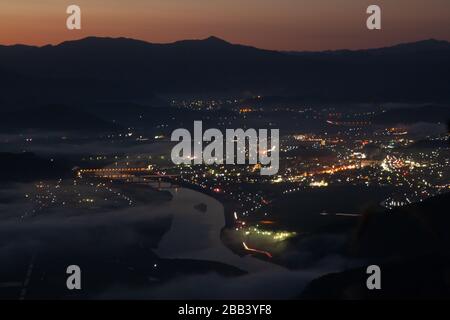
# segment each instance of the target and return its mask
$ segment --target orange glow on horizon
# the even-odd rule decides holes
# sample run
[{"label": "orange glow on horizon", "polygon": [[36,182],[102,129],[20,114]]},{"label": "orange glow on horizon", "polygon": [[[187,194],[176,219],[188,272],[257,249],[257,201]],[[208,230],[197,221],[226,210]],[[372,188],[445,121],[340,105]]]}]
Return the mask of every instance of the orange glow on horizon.
[{"label": "orange glow on horizon", "polygon": [[0,44],[15,44],[19,43],[34,45],[57,44],[61,42],[91,36],[128,37],[158,43],[167,43],[185,39],[203,39],[213,35],[231,42],[278,50],[298,50],[353,49],[386,46],[403,42],[416,41],[431,38],[450,40],[450,30],[447,25],[450,20],[450,2],[446,0],[432,0],[425,2],[417,0],[377,1],[383,11],[383,32],[370,32],[365,28],[366,8],[371,3],[367,0],[347,0],[337,7],[334,0],[306,0],[302,1],[284,0],[217,0],[213,1],[195,0],[131,0],[127,1],[77,0],[76,4],[82,8],[82,30],[70,30],[65,29],[66,7],[73,2],[56,0],[20,0],[0,4]]}]

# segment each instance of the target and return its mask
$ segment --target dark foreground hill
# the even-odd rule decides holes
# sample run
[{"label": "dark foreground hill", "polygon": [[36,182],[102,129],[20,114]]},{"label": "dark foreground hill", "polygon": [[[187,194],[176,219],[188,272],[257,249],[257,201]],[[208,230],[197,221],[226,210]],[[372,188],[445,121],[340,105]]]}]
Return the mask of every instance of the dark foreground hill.
[{"label": "dark foreground hill", "polygon": [[71,166],[68,162],[61,159],[48,159],[40,157],[32,153],[12,153],[0,152],[0,183],[11,182],[27,182],[32,181],[66,177],[71,175]]},{"label": "dark foreground hill", "polygon": [[364,257],[392,258],[410,256],[433,253],[450,253],[450,216],[447,209],[450,205],[450,193],[445,193],[422,202],[395,209],[385,213],[369,213],[364,216],[357,231],[354,246],[357,255]]},{"label": "dark foreground hill", "polygon": [[330,299],[334,300],[373,299],[393,300],[398,299],[450,299],[450,283],[449,279],[450,261],[449,256],[433,255],[427,255],[427,256],[412,258],[390,263],[385,263],[379,264],[381,271],[381,290],[368,290],[366,284],[368,276],[365,267],[327,275],[313,281],[308,285],[300,296],[303,299]]},{"label": "dark foreground hill", "polygon": [[448,231],[450,227],[450,217],[447,212],[450,204],[450,192],[419,203],[393,210],[387,213],[376,213],[367,215],[363,220],[355,236],[353,247],[354,254],[358,257],[366,259],[368,265],[375,264],[381,267],[381,284],[382,290],[369,291],[366,286],[368,276],[364,267],[324,276],[311,282],[302,294],[301,298],[314,299],[378,299],[423,298],[450,298],[450,236]]},{"label": "dark foreground hill", "polygon": [[169,44],[154,44],[126,38],[88,38],[40,47],[24,46],[0,46],[0,84],[2,91],[0,102],[21,102],[57,99],[146,99],[162,93],[234,93],[251,92],[261,94],[293,95],[310,100],[357,101],[450,101],[450,44],[443,41],[429,40],[373,50],[294,53],[271,51],[233,44],[214,37],[202,40],[181,41]]}]

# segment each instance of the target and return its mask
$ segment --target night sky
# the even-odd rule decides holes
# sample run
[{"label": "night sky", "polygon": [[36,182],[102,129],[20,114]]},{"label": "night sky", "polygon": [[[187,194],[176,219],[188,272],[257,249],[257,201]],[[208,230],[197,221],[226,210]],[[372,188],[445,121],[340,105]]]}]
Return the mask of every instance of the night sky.
[{"label": "night sky", "polygon": [[[199,39],[214,35],[234,43],[239,43],[263,48],[279,50],[305,50],[350,49],[377,47],[432,38],[450,41],[450,0],[246,0],[50,0],[0,0],[0,44],[14,44],[18,43],[38,45],[56,44],[66,40],[77,39],[87,36],[129,37],[154,42],[166,43],[184,39]],[[371,4],[379,4],[382,9],[382,31],[370,31],[366,29],[366,7]],[[70,31],[66,29],[66,7],[71,4],[78,4],[82,10],[82,31]]]}]

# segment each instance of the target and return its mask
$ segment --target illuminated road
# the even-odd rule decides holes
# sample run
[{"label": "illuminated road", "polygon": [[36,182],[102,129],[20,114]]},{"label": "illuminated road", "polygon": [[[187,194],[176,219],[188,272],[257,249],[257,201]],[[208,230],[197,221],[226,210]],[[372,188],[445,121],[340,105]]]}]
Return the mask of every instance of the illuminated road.
[{"label": "illuminated road", "polygon": [[361,214],[347,213],[333,213],[321,212],[320,215],[325,216],[332,215],[336,216],[351,217],[357,217],[361,216]]},{"label": "illuminated road", "polygon": [[270,252],[265,251],[252,248],[248,247],[248,245],[244,242],[242,243],[244,248],[245,248],[245,250],[252,252],[259,253],[263,254],[270,258],[272,258],[272,254],[268,253]]}]

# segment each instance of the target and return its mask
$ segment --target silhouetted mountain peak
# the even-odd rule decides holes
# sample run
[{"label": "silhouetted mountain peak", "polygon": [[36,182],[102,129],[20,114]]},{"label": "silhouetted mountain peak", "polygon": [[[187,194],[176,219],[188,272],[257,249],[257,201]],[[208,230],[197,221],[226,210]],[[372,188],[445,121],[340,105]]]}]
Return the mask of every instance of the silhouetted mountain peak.
[{"label": "silhouetted mountain peak", "polygon": [[410,52],[427,51],[446,50],[450,50],[450,43],[446,41],[442,40],[429,39],[418,41],[416,42],[399,44],[391,47],[376,49],[372,50],[386,50],[402,52]]},{"label": "silhouetted mountain peak", "polygon": [[435,46],[442,47],[450,47],[450,43],[444,40],[440,40],[432,38],[430,39],[428,39],[420,41],[413,43],[410,44],[413,45],[420,46],[437,47]]},{"label": "silhouetted mountain peak", "polygon": [[145,41],[122,37],[117,38],[109,37],[102,37],[91,36],[80,39],[68,41],[63,42],[55,47],[71,47],[78,46],[76,47],[91,46],[120,46],[141,45],[145,45],[150,44]]},{"label": "silhouetted mountain peak", "polygon": [[167,45],[172,45],[180,47],[181,46],[186,46],[192,48],[204,49],[205,48],[214,48],[235,47],[240,47],[239,45],[235,45],[228,42],[220,38],[214,36],[210,36],[210,37],[202,39],[183,40],[175,42]]},{"label": "silhouetted mountain peak", "polygon": [[217,43],[226,44],[230,44],[230,43],[218,37],[214,36],[211,36],[207,38],[203,40],[203,41],[211,43]]}]

